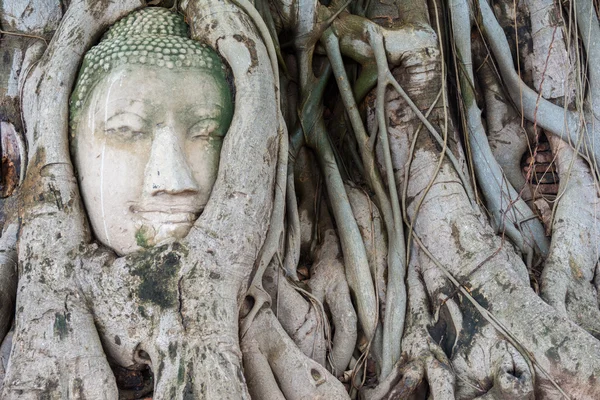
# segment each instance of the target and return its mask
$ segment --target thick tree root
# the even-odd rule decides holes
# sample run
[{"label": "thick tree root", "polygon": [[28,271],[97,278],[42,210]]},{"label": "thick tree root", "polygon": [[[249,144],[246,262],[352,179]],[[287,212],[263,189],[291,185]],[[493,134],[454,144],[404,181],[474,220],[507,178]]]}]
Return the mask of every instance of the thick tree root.
[{"label": "thick tree root", "polygon": [[90,238],[68,154],[68,97],[82,56],[100,30],[141,5],[140,1],[131,0],[103,5],[102,12],[98,12],[98,3],[79,1],[72,2],[49,48],[24,83],[23,115],[27,129],[29,167],[23,187],[24,210],[18,253],[20,262],[15,331],[11,356],[1,397],[5,399],[22,399],[68,397],[115,398],[117,394],[114,378],[105,357],[91,316],[78,288],[73,284],[73,264],[69,255],[75,253],[78,246]]},{"label": "thick tree root", "polygon": [[0,393],[4,385],[4,380],[10,357],[10,354],[12,346],[12,340],[14,332],[14,328],[8,332],[2,341],[0,345]]},{"label": "thick tree root", "polygon": [[[440,316],[445,314],[444,309],[435,304],[444,304],[438,293],[451,295],[453,290],[445,281],[438,268],[437,263],[446,267],[472,295],[478,303],[494,315],[504,328],[502,333],[511,344],[518,344],[520,353],[528,363],[533,361],[544,370],[536,371],[536,389],[551,394],[556,383],[567,393],[576,398],[595,398],[597,387],[583,383],[600,369],[596,356],[590,356],[590,352],[597,354],[600,350],[598,342],[543,303],[529,287],[527,276],[520,272],[525,270],[508,245],[503,245],[475,213],[469,210],[468,201],[459,189],[450,189],[456,178],[450,170],[444,168],[437,176],[436,181],[446,183],[432,186],[420,211],[429,218],[418,218],[415,228],[423,246],[438,260],[435,266],[431,265],[430,256],[420,255],[419,259],[429,297]],[[498,370],[492,367],[491,353],[482,352],[477,354],[479,346],[475,345],[465,353],[460,347],[483,340],[482,349],[491,349],[495,339],[490,329],[486,315],[475,309],[463,299],[458,305],[463,320],[455,318],[450,306],[451,302],[447,301],[449,317],[444,317],[446,327],[442,331],[448,337],[456,337],[445,347],[460,378],[457,382],[459,389],[457,393],[468,393],[472,384],[480,390],[491,389],[480,382],[492,382]],[[424,151],[413,162],[413,180],[409,184],[409,196],[418,197],[434,172],[431,154]],[[447,245],[443,250],[436,245],[443,238]],[[415,209],[409,205],[409,216]],[[586,364],[585,368],[579,367],[582,363]]]},{"label": "thick tree root", "polygon": [[321,365],[305,356],[296,346],[283,329],[270,309],[263,309],[256,316],[247,333],[243,338],[241,343],[249,390],[252,397],[258,399],[285,399],[289,400],[304,399],[348,399],[349,397],[343,385]]},{"label": "thick tree root", "polygon": [[130,256],[114,260],[110,254],[100,251],[90,253],[82,267],[79,279],[81,287],[93,302],[95,323],[102,335],[104,348],[109,358],[119,365],[131,368],[139,368],[146,364],[152,368],[155,380],[154,399],[185,399],[187,395],[202,398],[236,399],[248,397],[242,370],[242,358],[238,342],[238,301],[241,284],[240,276],[232,276],[211,257],[203,257],[201,262],[194,257],[189,245],[184,242],[156,247]]},{"label": "thick tree root", "polygon": [[335,333],[328,358],[335,376],[340,376],[345,371],[353,354],[357,339],[357,316],[351,301],[349,288],[346,282],[339,244],[335,232],[331,230],[323,233],[324,239],[322,246],[317,250],[315,258],[316,261],[312,268],[312,276],[308,283],[312,293],[316,299],[328,307],[331,317]]},{"label": "thick tree root", "polygon": [[[504,327],[502,334],[508,334],[507,340],[520,346],[519,351],[527,362],[534,362],[544,370],[536,371],[536,389],[550,394],[552,385],[559,384],[565,392],[574,397],[591,398],[598,395],[596,387],[583,383],[600,369],[597,359],[589,356],[592,351],[596,355],[600,350],[598,342],[567,320],[563,319],[553,310],[542,302],[529,287],[527,275],[523,275],[524,268],[507,244],[503,245],[476,213],[469,211],[468,201],[459,188],[451,189],[456,178],[450,170],[444,168],[437,176],[436,181],[445,183],[441,185],[434,185],[426,197],[420,212],[429,218],[419,218],[414,228],[426,249],[459,280],[459,284],[467,288],[478,303],[493,314]],[[484,349],[490,349],[495,340],[485,315],[474,309],[464,299],[458,304],[463,321],[451,317],[446,324],[447,335],[454,331],[456,335],[455,345],[449,346],[452,362],[460,376],[458,393],[468,393],[467,382],[481,382],[494,377],[498,370],[493,368],[491,363],[484,361],[490,356],[483,352],[476,357],[477,346],[460,356],[462,342],[468,349],[468,344],[487,338],[482,345]],[[444,281],[437,266],[430,266],[430,256],[419,256],[428,293],[434,306],[440,303],[439,293],[451,294],[452,290]],[[413,162],[413,179],[409,184],[409,196],[418,197],[434,172],[431,153],[422,151]],[[443,250],[436,245],[443,238],[447,245]],[[414,206],[409,205],[409,217],[414,211]],[[585,368],[579,367],[582,363],[586,364]]]},{"label": "thick tree root", "polygon": [[525,129],[522,125],[522,118],[518,115],[510,101],[504,93],[501,83],[491,62],[486,56],[483,41],[478,36],[473,44],[476,75],[481,85],[485,101],[487,132],[487,136],[492,153],[510,184],[518,191],[525,200],[533,199],[521,170],[521,162],[523,155],[528,148],[528,138]]},{"label": "thick tree root", "polygon": [[0,239],[0,340],[1,342],[10,328],[14,315],[14,309],[17,285],[17,254],[16,247],[18,228],[18,224],[10,224],[4,231]]},{"label": "thick tree root", "polygon": [[414,263],[415,257],[413,251],[413,262],[409,263],[407,274],[407,282],[409,298],[407,316],[407,323],[402,347],[403,351],[403,357],[390,374],[373,389],[366,388],[361,391],[361,399],[370,400],[408,398],[417,392],[425,381],[429,384],[429,391],[434,399],[447,399],[454,398],[455,386],[455,376],[448,358],[439,344],[435,341],[430,333],[430,328],[434,325],[426,292],[422,279]]},{"label": "thick tree root", "polygon": [[327,366],[326,359],[328,345],[325,334],[326,328],[322,309],[315,303],[316,299],[307,298],[296,288],[295,284],[287,279],[281,269],[272,263],[265,273],[263,285],[272,298],[271,308],[282,326],[289,336],[303,353],[323,366]]},{"label": "thick tree root", "polygon": [[[597,355],[600,350],[600,343],[554,311],[530,289],[527,270],[510,245],[497,237],[482,214],[471,206],[461,182],[450,163],[444,162],[438,170],[439,151],[432,139],[421,134],[416,140],[416,149],[410,165],[409,181],[399,183],[407,185],[407,219],[414,224],[415,237],[419,244],[417,260],[419,267],[425,287],[420,297],[428,297],[432,318],[422,329],[432,335],[434,343],[440,343],[456,374],[456,397],[473,398],[504,387],[513,399],[531,394],[533,368],[535,364],[535,390],[550,396],[558,394],[557,386],[574,398],[593,398],[599,394],[596,387],[585,382],[600,371]],[[426,54],[415,54],[401,69],[410,69],[410,74],[397,73],[397,78],[421,110],[432,104],[439,88],[432,80],[438,81],[436,61]],[[399,122],[391,138],[391,148],[413,141],[417,118],[413,115],[404,115],[401,103],[396,114],[391,115],[392,120]],[[406,165],[407,159],[395,158],[394,168],[399,169]],[[431,119],[441,126],[440,112],[433,111]],[[505,369],[508,360],[518,366],[514,371]],[[449,121],[449,138],[455,138],[454,126]],[[419,360],[418,352],[411,349],[413,356],[408,360]],[[409,305],[419,293],[409,292]],[[403,342],[410,341],[408,329]],[[450,276],[459,287],[449,284]],[[517,379],[506,377],[506,373],[514,375]],[[428,353],[431,347],[421,345]],[[464,293],[456,298],[456,291]],[[403,353],[411,348],[403,346]]]},{"label": "thick tree root", "polygon": [[559,193],[553,221],[553,234],[550,255],[546,261],[542,276],[541,289],[541,296],[561,314],[568,317],[596,337],[600,339],[600,312],[594,280],[600,251],[600,239],[598,213],[600,206],[596,183],[588,165],[581,157],[577,156],[572,148],[555,136],[551,136],[549,139],[557,160],[560,179]]},{"label": "thick tree root", "polygon": [[[273,299],[272,309],[285,330],[304,354],[329,369],[337,376],[342,375],[349,363],[355,348],[357,337],[357,320],[346,281],[338,240],[334,230],[329,230],[323,233],[323,242],[316,251],[314,264],[311,269],[311,278],[305,282],[310,289],[310,296],[307,300],[301,293],[309,294],[298,288],[284,277],[282,271],[272,265],[265,275],[265,287]],[[330,345],[330,331],[325,310],[329,311],[335,330],[335,334]]]},{"label": "thick tree root", "polygon": [[471,158],[480,188],[485,198],[487,208],[493,216],[494,226],[500,231],[505,233],[521,250],[526,257],[530,261],[534,251],[543,256],[547,256],[549,244],[543,227],[540,221],[507,180],[502,170],[494,157],[489,144],[481,118],[481,111],[476,103],[475,82],[473,74],[470,33],[471,25],[468,2],[464,0],[452,0],[451,7],[452,26],[455,38],[457,57],[460,67],[458,72],[466,126],[468,130],[466,134],[471,148]]}]

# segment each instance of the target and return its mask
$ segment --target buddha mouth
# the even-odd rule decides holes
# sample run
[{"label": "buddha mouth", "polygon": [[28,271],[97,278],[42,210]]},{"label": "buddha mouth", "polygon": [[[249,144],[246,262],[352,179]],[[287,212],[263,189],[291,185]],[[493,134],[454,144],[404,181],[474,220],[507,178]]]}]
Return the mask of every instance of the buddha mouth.
[{"label": "buddha mouth", "polygon": [[139,218],[154,225],[171,224],[193,224],[196,220],[202,211],[202,209],[198,210],[198,207],[165,205],[164,206],[142,207],[131,206],[130,211]]},{"label": "buddha mouth", "polygon": [[197,218],[199,214],[190,212],[177,212],[177,213],[157,211],[146,211],[138,214],[142,219],[146,220],[155,224],[192,224]]}]

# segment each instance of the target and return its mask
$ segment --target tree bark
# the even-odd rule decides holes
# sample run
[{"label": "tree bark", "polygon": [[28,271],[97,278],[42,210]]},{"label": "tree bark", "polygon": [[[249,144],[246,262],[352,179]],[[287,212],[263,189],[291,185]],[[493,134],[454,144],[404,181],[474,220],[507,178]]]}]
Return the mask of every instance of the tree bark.
[{"label": "tree bark", "polygon": [[[209,0],[205,1],[5,0],[1,6],[0,118],[2,125],[2,200],[0,254],[0,360],[9,348],[11,360],[0,365],[2,399],[72,398],[115,399],[123,395],[112,368],[153,371],[154,399],[333,399],[450,398],[467,399],[600,398],[600,369],[598,193],[598,17],[592,1],[555,2],[531,0],[522,3],[475,1],[320,2],[312,0]],[[207,206],[186,238],[121,257],[96,242],[89,227],[69,153],[68,102],[83,56],[113,22],[145,6],[167,6],[184,15],[192,38],[212,46],[232,70],[236,109],[222,148],[218,177]],[[533,180],[544,134],[548,137],[558,191],[548,196]],[[553,208],[543,219],[531,202],[541,200]],[[8,165],[13,173],[9,191]]]}]

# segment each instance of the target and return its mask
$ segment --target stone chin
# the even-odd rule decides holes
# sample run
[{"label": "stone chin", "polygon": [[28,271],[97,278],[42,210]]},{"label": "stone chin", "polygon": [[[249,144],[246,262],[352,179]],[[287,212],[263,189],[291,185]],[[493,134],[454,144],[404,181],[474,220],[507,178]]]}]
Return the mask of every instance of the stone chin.
[{"label": "stone chin", "polygon": [[137,248],[125,249],[119,249],[118,253],[128,254],[136,251],[140,249],[168,243],[185,238],[193,226],[193,222],[181,222],[175,223],[141,224],[135,233],[135,237]]},{"label": "stone chin", "polygon": [[145,247],[163,244],[184,238],[189,232],[202,210],[195,212],[146,212],[138,216],[136,226],[139,226],[136,230],[136,242],[139,247]]}]

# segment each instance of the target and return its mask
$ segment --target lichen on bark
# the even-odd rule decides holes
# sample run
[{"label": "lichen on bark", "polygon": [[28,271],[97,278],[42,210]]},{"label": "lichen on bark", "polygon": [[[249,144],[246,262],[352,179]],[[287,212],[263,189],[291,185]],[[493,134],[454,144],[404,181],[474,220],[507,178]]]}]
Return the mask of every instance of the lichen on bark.
[{"label": "lichen on bark", "polygon": [[[0,12],[4,70],[12,74],[0,83],[3,158],[20,149],[23,175],[12,197],[4,200],[0,244],[0,338],[14,326],[0,347],[0,360],[10,348],[10,362],[0,365],[1,398],[117,398],[123,394],[112,367],[153,372],[153,398],[370,399],[399,398],[517,399],[550,398],[594,399],[599,397],[600,345],[598,338],[598,149],[597,142],[598,18],[591,0],[558,3],[533,0],[524,3],[451,0],[447,2],[395,0],[391,2],[288,0],[225,0],[166,2],[75,0],[64,2],[28,1],[24,12],[19,1],[3,0]],[[68,149],[68,101],[82,57],[108,27],[132,11],[147,6],[168,6],[184,15],[193,38],[212,46],[232,69],[236,111],[223,144],[218,175],[208,204],[185,239],[155,247],[142,229],[135,234],[140,251],[121,257],[97,242],[89,228]],[[557,190],[535,184],[545,180],[536,162],[547,145]],[[5,146],[5,119],[11,123],[15,145]],[[544,204],[552,211],[540,217],[538,204]]]}]

